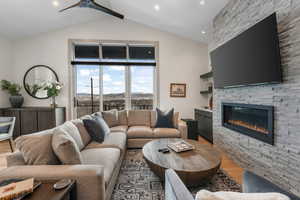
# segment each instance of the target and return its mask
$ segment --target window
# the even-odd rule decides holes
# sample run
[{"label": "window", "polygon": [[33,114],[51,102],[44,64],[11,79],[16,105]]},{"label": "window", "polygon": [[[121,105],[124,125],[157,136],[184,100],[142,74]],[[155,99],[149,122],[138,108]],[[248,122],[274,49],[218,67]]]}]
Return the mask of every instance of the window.
[{"label": "window", "polygon": [[155,68],[147,66],[132,66],[131,68],[130,66],[131,80],[131,109],[135,109],[139,110],[141,109],[152,110],[153,108],[154,102],[153,104],[154,96],[154,74]]},{"label": "window", "polygon": [[77,60],[86,61],[95,60],[99,60],[99,46],[91,45],[76,45],[75,48],[75,59]]},{"label": "window", "polygon": [[105,61],[106,59],[114,61],[119,60],[123,60],[127,58],[126,53],[126,46],[102,46],[102,57]]},{"label": "window", "polygon": [[124,110],[126,106],[126,90],[125,71],[125,67],[123,66],[103,66],[103,97],[103,109],[104,111],[113,109]]},{"label": "window", "polygon": [[74,108],[78,117],[101,110],[107,110],[116,109],[120,110],[129,109],[147,109],[152,110],[157,105],[157,90],[155,81],[157,80],[156,76],[157,72],[156,68],[155,49],[155,45],[127,44],[103,44],[99,43],[99,45],[75,45],[75,51],[72,63],[75,68],[75,84],[76,90],[74,94],[75,100]]},{"label": "window", "polygon": [[129,49],[129,58],[133,60],[150,60],[154,61],[155,59],[155,48],[153,47],[135,46],[130,46]]},{"label": "window", "polygon": [[76,99],[77,115],[78,117],[91,113],[96,112],[100,110],[100,84],[99,77],[100,71],[98,66],[86,65],[80,65],[76,66],[76,75],[77,79],[76,84]]}]

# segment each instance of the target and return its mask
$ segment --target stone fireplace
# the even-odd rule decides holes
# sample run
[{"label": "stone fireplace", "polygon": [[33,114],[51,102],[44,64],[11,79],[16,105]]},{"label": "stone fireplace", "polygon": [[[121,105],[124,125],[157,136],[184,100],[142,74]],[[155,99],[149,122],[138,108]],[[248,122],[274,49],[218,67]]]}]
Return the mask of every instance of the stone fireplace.
[{"label": "stone fireplace", "polygon": [[222,118],[222,125],[227,128],[248,136],[252,137],[272,145],[274,145],[273,122],[274,122],[273,113],[273,106],[269,106],[246,104],[222,103],[222,112],[221,110]]},{"label": "stone fireplace", "polygon": [[[300,0],[271,0],[267,1],[251,0],[231,0],[227,5],[214,20],[213,25],[212,39],[209,45],[210,52],[249,28],[272,13],[277,12],[279,36],[282,58],[283,84],[269,85],[222,89],[214,89],[213,94],[214,99],[213,122],[213,131],[214,143],[225,152],[241,166],[247,169],[267,178],[268,180],[293,193],[300,196],[300,136],[299,132],[300,128],[300,34]],[[270,105],[274,107],[274,146],[256,139],[245,134],[240,134],[242,130],[236,130],[223,126],[222,117],[222,102],[249,104]],[[251,129],[248,123],[243,125]]]}]

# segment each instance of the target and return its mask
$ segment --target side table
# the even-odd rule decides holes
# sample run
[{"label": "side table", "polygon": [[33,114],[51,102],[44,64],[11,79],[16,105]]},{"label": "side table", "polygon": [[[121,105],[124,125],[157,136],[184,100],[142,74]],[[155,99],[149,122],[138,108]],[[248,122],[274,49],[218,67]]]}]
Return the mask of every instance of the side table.
[{"label": "side table", "polygon": [[42,184],[36,189],[35,189],[33,193],[24,198],[23,200],[77,200],[76,189],[76,181],[72,180],[72,183],[67,187],[61,190],[55,190],[53,187],[53,186],[58,180],[41,180]]},{"label": "side table", "polygon": [[188,139],[198,140],[198,125],[196,120],[190,119],[181,119],[186,122],[188,130]]}]

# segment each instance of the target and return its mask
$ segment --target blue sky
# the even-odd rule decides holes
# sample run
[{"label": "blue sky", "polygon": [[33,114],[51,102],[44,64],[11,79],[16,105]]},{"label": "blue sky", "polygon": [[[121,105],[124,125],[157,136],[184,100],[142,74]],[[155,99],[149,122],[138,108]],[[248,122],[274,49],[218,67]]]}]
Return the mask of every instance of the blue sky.
[{"label": "blue sky", "polygon": [[[125,66],[105,66],[103,69],[103,86],[104,94],[110,94],[121,93],[125,92]],[[131,75],[131,89],[132,93],[153,93],[153,67],[148,67],[135,66],[130,67]],[[88,66],[77,66],[77,93],[90,93],[90,78],[92,77],[94,80],[94,93],[99,94],[99,66],[92,66],[86,65]]]}]

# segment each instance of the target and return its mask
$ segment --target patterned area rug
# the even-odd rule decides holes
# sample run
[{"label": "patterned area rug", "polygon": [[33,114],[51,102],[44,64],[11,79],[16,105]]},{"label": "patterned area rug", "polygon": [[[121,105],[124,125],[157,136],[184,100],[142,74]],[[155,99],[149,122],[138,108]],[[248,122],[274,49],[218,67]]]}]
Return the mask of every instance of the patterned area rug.
[{"label": "patterned area rug", "polygon": [[[142,150],[128,150],[120,172],[119,178],[114,190],[112,197],[112,200],[164,200],[164,187],[159,178],[152,172],[143,158]],[[221,170],[220,170],[208,184],[201,187],[193,188],[189,188],[191,192],[195,195],[199,190],[204,189],[211,191],[233,191],[240,192],[242,187],[238,184]]]}]

